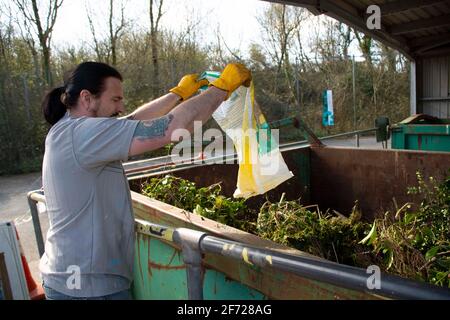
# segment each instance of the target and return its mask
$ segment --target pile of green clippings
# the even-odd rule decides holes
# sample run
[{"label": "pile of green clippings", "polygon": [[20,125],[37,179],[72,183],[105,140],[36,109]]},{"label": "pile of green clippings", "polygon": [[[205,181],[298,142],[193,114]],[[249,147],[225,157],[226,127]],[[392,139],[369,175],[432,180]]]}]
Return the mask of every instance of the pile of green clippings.
[{"label": "pile of green clippings", "polygon": [[237,228],[247,232],[254,233],[255,229],[255,224],[252,220],[253,211],[248,208],[243,199],[239,200],[226,197],[221,194],[221,187],[219,183],[206,187],[199,188],[191,181],[169,175],[162,178],[153,178],[146,182],[142,187],[143,194],[155,199],[172,205],[179,208],[198,214],[223,224]]},{"label": "pile of green clippings", "polygon": [[420,204],[405,204],[394,212],[386,212],[384,216],[375,220],[369,233],[361,242],[369,248],[377,264],[381,266],[384,271],[410,278],[424,281],[441,286],[450,287],[450,175],[441,183],[436,182],[432,176],[426,182],[421,174],[417,172],[418,187],[409,188],[408,193],[419,195],[422,200]]},{"label": "pile of green clippings", "polygon": [[285,201],[282,196],[279,202],[273,203],[267,201],[260,209],[257,219],[257,232],[258,236],[268,239],[335,262],[353,265],[357,263],[357,253],[363,251],[363,246],[357,242],[366,235],[364,233],[368,228],[368,224],[361,221],[361,214],[358,210],[356,204],[349,218],[337,212],[332,213],[328,212],[321,212],[317,206],[302,206],[299,201]]},{"label": "pile of green clippings", "polygon": [[272,203],[268,201],[257,211],[246,206],[245,200],[229,198],[222,195],[220,183],[200,188],[190,181],[169,175],[162,178],[152,178],[142,186],[142,194],[219,222],[259,236],[335,262],[362,267],[377,264],[383,271],[406,277],[432,283],[437,285],[449,287],[450,259],[450,176],[440,185],[431,177],[427,183],[418,173],[418,187],[410,188],[409,193],[420,195],[424,200],[418,205],[405,204],[394,212],[387,212],[371,224],[361,220],[362,215],[356,204],[348,217],[336,212],[321,212],[317,206],[304,206],[298,200],[290,201],[284,200],[284,193],[278,202]]}]

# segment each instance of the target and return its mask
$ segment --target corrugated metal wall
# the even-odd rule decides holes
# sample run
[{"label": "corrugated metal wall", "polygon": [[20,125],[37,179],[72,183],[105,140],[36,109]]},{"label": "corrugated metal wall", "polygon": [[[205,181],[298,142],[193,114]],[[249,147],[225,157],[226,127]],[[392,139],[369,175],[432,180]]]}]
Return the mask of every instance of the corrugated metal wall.
[{"label": "corrugated metal wall", "polygon": [[440,57],[421,58],[420,65],[421,70],[418,74],[419,76],[416,83],[422,87],[418,91],[418,112],[422,112],[434,116],[441,118],[450,118],[450,56],[444,56]]}]

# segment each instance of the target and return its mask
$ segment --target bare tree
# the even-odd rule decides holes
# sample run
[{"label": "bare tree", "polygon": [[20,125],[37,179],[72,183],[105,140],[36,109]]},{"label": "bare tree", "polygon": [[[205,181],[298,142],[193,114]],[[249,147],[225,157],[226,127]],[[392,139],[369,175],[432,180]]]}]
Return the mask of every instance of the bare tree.
[{"label": "bare tree", "polygon": [[149,8],[150,30],[150,37],[152,57],[153,73],[153,95],[158,96],[160,92],[160,74],[158,42],[159,34],[160,21],[163,14],[162,7],[163,9],[163,0],[149,0]]},{"label": "bare tree", "polygon": [[382,65],[386,65],[389,71],[394,72],[395,74],[397,67],[397,62],[399,54],[396,50],[392,49],[385,45],[380,43],[382,59]]},{"label": "bare tree", "polygon": [[363,34],[355,30],[354,29],[354,33],[359,45],[359,47],[369,67],[371,67],[373,63],[372,58],[372,53],[373,41],[371,37],[365,34]]},{"label": "bare tree", "polygon": [[86,7],[88,21],[90,29],[94,44],[94,48],[93,48],[97,57],[97,60],[100,61],[108,62],[109,58],[108,52],[104,50],[104,43],[101,43],[101,42],[98,38],[94,23],[92,18],[92,14],[88,8]]},{"label": "bare tree", "polygon": [[225,53],[225,48],[224,47],[225,45],[222,40],[223,38],[220,31],[220,26],[218,23],[215,27],[214,32],[215,37],[214,42],[211,43],[211,45],[209,57],[211,63],[211,67],[214,69],[219,69],[229,61],[229,59]]},{"label": "bare tree", "polygon": [[[0,125],[0,133],[2,137],[2,145],[6,145],[11,144],[11,124],[10,114],[11,104],[14,103],[7,89],[10,82],[11,84],[11,75],[10,56],[9,52],[12,46],[13,40],[13,29],[11,25],[11,20],[7,25],[3,25],[2,20],[0,20]],[[9,15],[10,19],[11,15]]]},{"label": "bare tree", "polygon": [[340,35],[340,41],[339,41],[342,48],[342,52],[341,52],[344,59],[347,59],[349,55],[348,56],[348,52],[350,45],[354,39],[354,35],[351,28],[347,25],[341,22],[339,22],[337,27]]},{"label": "bare tree", "polygon": [[114,16],[113,10],[114,10],[113,0],[110,0],[110,4],[109,25],[109,35],[111,52],[112,60],[112,64],[115,65],[117,64],[117,43],[118,39],[126,25],[124,17],[124,6],[122,2],[121,13],[120,22],[116,25],[115,25],[113,20]]},{"label": "bare tree", "polygon": [[354,36],[351,28],[344,24],[336,21],[327,17],[322,20],[321,26],[324,28],[317,28],[315,31],[315,37],[312,45],[315,51],[319,53],[321,58],[326,61],[337,60],[344,60],[348,58],[349,47],[354,39]]},{"label": "bare tree", "polygon": [[25,19],[21,20],[16,17],[18,16],[12,13],[11,3],[0,8],[0,14],[4,15],[9,18],[9,24],[7,28],[13,30],[13,24],[18,27],[22,40],[26,43],[28,47],[33,58],[33,62],[35,73],[35,77],[38,82],[42,79],[40,58],[36,42],[32,35],[33,33],[30,26],[29,22]]},{"label": "bare tree", "polygon": [[271,4],[269,8],[265,11],[261,17],[256,17],[265,35],[263,41],[265,45],[265,48],[270,57],[276,62],[277,72],[281,72],[282,64],[289,61],[289,50],[291,46],[295,31],[298,29],[303,19],[302,10],[291,6],[276,4]]},{"label": "bare tree", "polygon": [[42,68],[40,62],[39,53],[34,38],[29,36],[31,33],[29,24],[25,23],[25,29],[26,31],[21,30],[22,36],[22,37],[25,41],[27,44],[33,58],[34,70],[35,75],[36,79],[41,79],[41,70]]},{"label": "bare tree", "polygon": [[44,75],[43,74],[45,80],[48,85],[52,85],[53,81],[51,71],[51,38],[54,26],[56,22],[58,12],[64,0],[49,0],[47,9],[45,14],[41,17],[39,10],[42,6],[37,0],[14,0],[14,1],[18,8],[24,19],[24,24],[33,26],[34,31],[38,39],[41,51],[42,51],[42,67]]},{"label": "bare tree", "polygon": [[110,0],[108,10],[108,19],[107,23],[108,27],[107,36],[106,42],[99,39],[93,19],[93,14],[91,10],[86,6],[87,16],[91,33],[93,37],[94,45],[94,50],[96,54],[99,61],[104,61],[113,65],[117,65],[117,52],[118,42],[123,34],[124,30],[127,26],[127,22],[124,15],[125,7],[125,3],[123,2],[120,3],[120,15],[119,19],[116,19],[115,12],[114,1]]},{"label": "bare tree", "polygon": [[[271,4],[265,12],[257,19],[264,33],[263,41],[266,52],[275,63],[276,67],[276,78],[280,78],[282,71],[284,74],[284,78],[293,98],[296,99],[295,91],[292,85],[293,81],[292,76],[292,70],[290,62],[289,55],[296,34],[305,18],[305,11],[299,8],[277,4]],[[273,91],[276,93],[278,89],[279,81],[275,81]]]},{"label": "bare tree", "polygon": [[[217,31],[217,41],[223,43],[223,44],[227,50],[235,60],[242,62],[243,60],[240,52],[238,51],[240,50],[234,50],[231,48],[229,46],[225,40],[218,26]],[[220,44],[219,45],[220,47]]]}]

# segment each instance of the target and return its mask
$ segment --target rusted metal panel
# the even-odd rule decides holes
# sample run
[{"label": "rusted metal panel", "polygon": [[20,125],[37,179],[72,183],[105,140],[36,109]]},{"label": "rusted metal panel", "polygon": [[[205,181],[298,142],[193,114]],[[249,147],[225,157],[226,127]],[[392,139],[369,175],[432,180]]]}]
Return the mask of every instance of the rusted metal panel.
[{"label": "rusted metal panel", "polygon": [[394,197],[398,205],[418,199],[407,194],[407,187],[417,185],[416,174],[418,170],[426,177],[432,176],[440,181],[448,175],[450,167],[450,153],[396,150],[370,150],[347,148],[336,148],[328,147],[324,148],[312,148],[311,153],[311,185],[312,203],[317,203],[323,209],[332,208],[344,214],[350,213],[355,201],[358,200],[360,208],[367,219],[372,220],[377,213],[382,213],[387,209],[392,209]]},{"label": "rusted metal panel", "polygon": [[[181,251],[174,244],[142,234],[137,233],[136,243],[135,247],[136,253],[134,268],[133,297],[139,300],[160,299],[188,299],[188,285],[186,277],[186,265],[183,261]],[[228,277],[223,273],[207,266],[204,270],[202,279],[204,299],[219,299],[260,300],[265,299],[265,296],[253,289],[243,284]]]}]

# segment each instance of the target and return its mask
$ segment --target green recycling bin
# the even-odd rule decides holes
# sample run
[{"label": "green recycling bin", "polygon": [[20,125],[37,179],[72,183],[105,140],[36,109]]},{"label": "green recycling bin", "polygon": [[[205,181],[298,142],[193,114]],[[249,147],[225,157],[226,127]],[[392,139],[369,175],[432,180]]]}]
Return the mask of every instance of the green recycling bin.
[{"label": "green recycling bin", "polygon": [[392,139],[391,140],[391,149],[397,149],[423,150],[432,151],[439,151],[450,152],[450,119],[441,119],[423,114],[418,114],[410,117],[397,124],[393,125],[391,128]]}]

